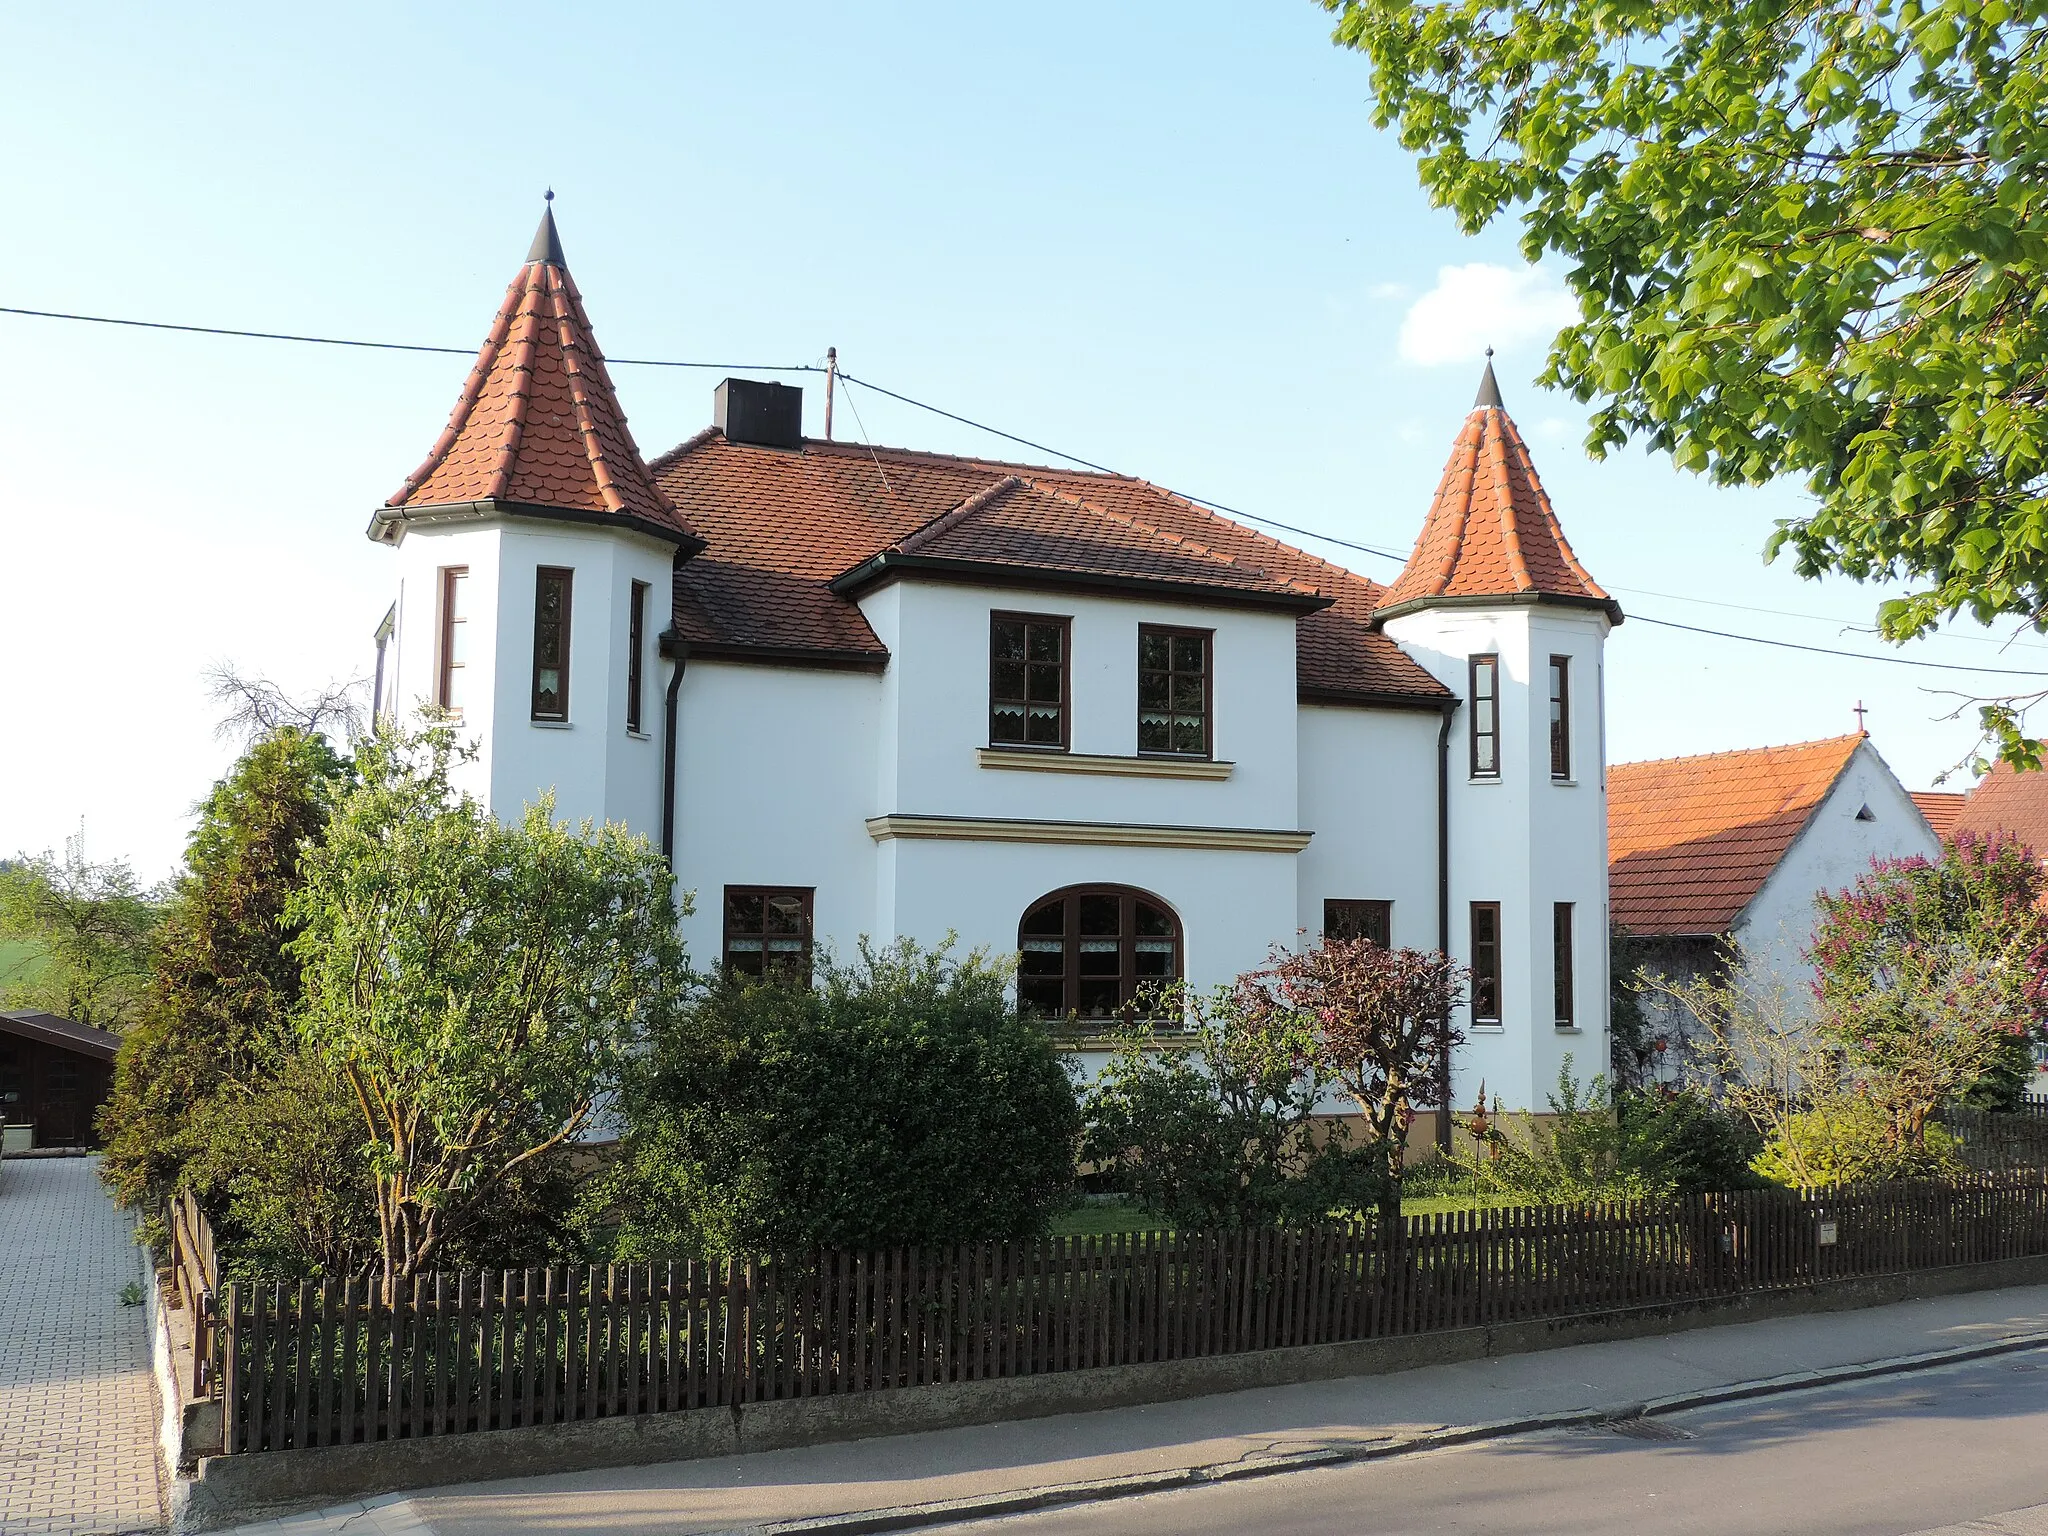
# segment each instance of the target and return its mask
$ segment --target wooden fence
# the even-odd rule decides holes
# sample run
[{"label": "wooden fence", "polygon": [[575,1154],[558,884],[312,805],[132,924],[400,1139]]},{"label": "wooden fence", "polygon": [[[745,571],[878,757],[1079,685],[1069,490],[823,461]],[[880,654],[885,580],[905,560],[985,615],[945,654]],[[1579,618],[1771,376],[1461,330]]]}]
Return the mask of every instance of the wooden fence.
[{"label": "wooden fence", "polygon": [[1345,1226],[1036,1240],[735,1263],[475,1272],[417,1278],[393,1307],[361,1284],[228,1285],[220,1301],[217,1346],[227,1452],[251,1452],[396,1439],[1190,1358],[1571,1315],[2048,1253],[2048,1175],[2035,1168],[1846,1191],[1763,1191],[1655,1202],[1470,1212]]},{"label": "wooden fence", "polygon": [[2020,1168],[2048,1168],[2048,1114],[1988,1112],[1957,1105],[1945,1106],[1936,1117],[1957,1139],[1963,1158],[1973,1170],[1986,1171]]},{"label": "wooden fence", "polygon": [[191,1398],[211,1397],[218,1349],[215,1331],[219,1285],[213,1234],[205,1217],[189,1192],[176,1195],[166,1213],[166,1243],[171,1281],[171,1298],[189,1314],[194,1334],[192,1376],[186,1390]]}]

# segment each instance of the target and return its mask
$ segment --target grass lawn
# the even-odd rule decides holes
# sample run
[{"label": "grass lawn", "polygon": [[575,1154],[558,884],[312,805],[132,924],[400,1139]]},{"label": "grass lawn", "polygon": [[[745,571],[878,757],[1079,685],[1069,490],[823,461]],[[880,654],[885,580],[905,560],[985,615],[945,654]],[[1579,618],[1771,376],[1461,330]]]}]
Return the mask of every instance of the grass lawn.
[{"label": "grass lawn", "polygon": [[0,993],[12,984],[25,983],[32,980],[43,963],[43,954],[40,946],[32,941],[0,940]]}]

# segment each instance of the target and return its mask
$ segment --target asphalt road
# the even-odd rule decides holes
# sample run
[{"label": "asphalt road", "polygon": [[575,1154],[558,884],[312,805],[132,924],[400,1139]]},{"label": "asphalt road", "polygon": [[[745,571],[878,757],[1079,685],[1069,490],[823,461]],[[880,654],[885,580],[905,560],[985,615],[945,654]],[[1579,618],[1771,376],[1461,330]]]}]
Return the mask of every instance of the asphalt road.
[{"label": "asphalt road", "polygon": [[1250,1532],[1266,1536],[1394,1536],[1399,1533],[1657,1536],[1807,1533],[1823,1536],[1904,1536],[2016,1511],[1972,1531],[2047,1532],[2048,1507],[2048,1349],[1640,1422],[1628,1429],[1549,1432],[1411,1457],[1318,1470],[949,1527],[990,1536],[1166,1536]]}]

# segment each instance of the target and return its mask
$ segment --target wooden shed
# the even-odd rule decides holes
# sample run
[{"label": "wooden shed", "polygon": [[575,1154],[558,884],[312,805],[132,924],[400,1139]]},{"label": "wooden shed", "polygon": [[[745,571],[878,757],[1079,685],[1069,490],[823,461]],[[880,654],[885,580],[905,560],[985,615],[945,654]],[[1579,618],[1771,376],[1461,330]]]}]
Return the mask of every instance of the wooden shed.
[{"label": "wooden shed", "polygon": [[33,1146],[97,1146],[94,1116],[109,1092],[119,1037],[113,1033],[44,1012],[0,1012],[0,1121],[9,1127],[31,1126]]}]

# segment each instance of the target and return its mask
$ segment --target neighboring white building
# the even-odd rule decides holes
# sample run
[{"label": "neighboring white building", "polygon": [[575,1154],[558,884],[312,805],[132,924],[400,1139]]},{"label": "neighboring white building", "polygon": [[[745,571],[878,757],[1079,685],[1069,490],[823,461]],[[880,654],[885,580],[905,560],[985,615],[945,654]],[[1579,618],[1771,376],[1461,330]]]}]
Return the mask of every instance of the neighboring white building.
[{"label": "neighboring white building", "polygon": [[1621,611],[1574,559],[1488,369],[1406,571],[1387,589],[1141,480],[805,438],[799,389],[732,378],[717,387],[714,425],[647,464],[636,451],[548,217],[512,286],[440,441],[370,527],[396,551],[397,604],[380,659],[383,710],[450,707],[481,746],[470,785],[503,814],[552,791],[559,816],[621,821],[661,846],[696,905],[683,930],[698,964],[807,967],[815,943],[848,954],[863,934],[1020,952],[1020,1002],[1100,1029],[1158,979],[1222,984],[1306,931],[1337,927],[1451,953],[1479,975],[1451,1091],[1463,1103],[1483,1081],[1511,1107],[1538,1106],[1568,1052],[1588,1075],[1607,1059],[1608,960],[1602,648]]},{"label": "neighboring white building", "polygon": [[[1609,774],[1610,876],[1612,919],[1643,965],[1667,977],[1682,979],[1716,970],[1730,941],[1745,955],[1745,986],[1760,994],[1777,993],[1794,1012],[1806,1009],[1814,972],[1805,957],[1815,925],[1817,893],[1847,889],[1880,858],[1940,857],[1940,838],[1864,733],[1813,742],[1615,765]],[[1667,1007],[1649,1008],[1652,1035],[1668,1044],[1643,1064],[1648,1073],[1669,1078],[1678,1071],[1684,1021]]]}]

